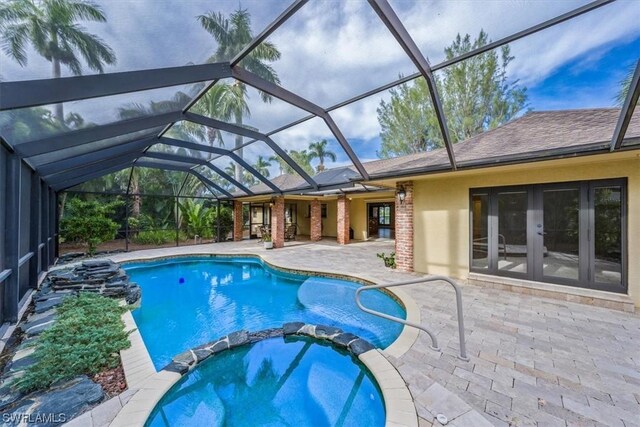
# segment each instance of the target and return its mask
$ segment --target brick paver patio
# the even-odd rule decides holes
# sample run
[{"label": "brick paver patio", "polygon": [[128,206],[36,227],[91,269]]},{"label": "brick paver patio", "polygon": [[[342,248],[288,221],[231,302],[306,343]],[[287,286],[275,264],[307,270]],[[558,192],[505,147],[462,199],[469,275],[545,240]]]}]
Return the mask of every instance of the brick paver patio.
[{"label": "brick paver patio", "polygon": [[[467,363],[457,359],[458,343],[454,291],[445,283],[430,283],[402,288],[420,305],[422,321],[436,332],[443,352],[439,353],[430,349],[428,336],[422,332],[410,350],[398,359],[389,357],[409,386],[417,407],[421,425],[438,424],[427,409],[433,402],[433,384],[437,383],[457,395],[494,425],[585,426],[609,425],[627,427],[640,425],[640,316],[602,308],[467,285],[463,289],[468,352],[471,360]],[[393,251],[393,243],[384,241],[361,243],[340,246],[333,242],[292,242],[282,249],[266,251],[255,241],[160,249],[112,256],[115,261],[143,256],[156,256],[180,253],[257,253],[276,265],[304,269],[320,269],[331,272],[356,275],[381,283],[409,279],[417,276],[385,269],[375,253]]]}]

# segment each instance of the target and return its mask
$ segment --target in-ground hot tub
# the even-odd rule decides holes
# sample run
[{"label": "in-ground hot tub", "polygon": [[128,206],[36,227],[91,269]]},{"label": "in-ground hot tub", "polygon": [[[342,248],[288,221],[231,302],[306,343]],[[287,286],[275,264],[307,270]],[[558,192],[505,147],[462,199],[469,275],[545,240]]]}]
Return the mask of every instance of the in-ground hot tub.
[{"label": "in-ground hot tub", "polygon": [[374,378],[364,365],[346,351],[308,337],[291,336],[271,338],[218,353],[193,368],[168,391],[156,406],[145,425],[154,427],[165,426],[268,426],[272,425],[311,426],[383,426],[385,422],[384,400]]}]

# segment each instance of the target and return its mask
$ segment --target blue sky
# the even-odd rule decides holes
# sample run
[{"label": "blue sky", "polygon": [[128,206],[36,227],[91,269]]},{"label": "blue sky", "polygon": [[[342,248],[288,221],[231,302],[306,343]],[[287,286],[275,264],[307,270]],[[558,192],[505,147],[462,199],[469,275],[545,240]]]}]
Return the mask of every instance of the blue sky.
[{"label": "blue sky", "polygon": [[[304,6],[268,39],[281,50],[282,59],[273,65],[285,87],[326,107],[415,71],[414,66],[365,0],[338,1],[312,0]],[[638,0],[619,0],[573,20],[510,44],[515,58],[508,71],[510,78],[517,79],[528,88],[530,107],[536,110],[611,106],[618,83],[630,65],[640,57],[640,8]],[[212,1],[208,0],[98,0],[108,17],[107,24],[85,23],[87,28],[101,37],[116,51],[118,65],[106,67],[108,72],[172,66],[203,62],[215,49],[215,42],[197,23],[196,16],[211,11],[228,14],[240,5],[251,12],[254,35],[259,32],[288,6],[288,2],[277,0]],[[495,40],[585,4],[588,0],[487,0],[427,1],[391,0],[391,4],[424,54],[435,64],[443,59],[443,50],[459,32],[475,36],[482,28]],[[374,159],[380,143],[376,110],[381,101],[389,98],[389,92],[385,92],[331,113],[362,160]],[[125,102],[167,99],[181,87],[69,104],[67,110],[81,112],[88,120],[103,123],[115,120],[115,108]],[[259,101],[257,94],[252,94],[249,102],[252,114],[247,122],[265,133],[307,114],[278,100],[269,106]],[[322,120],[314,120],[275,135],[274,139],[287,149],[302,149],[315,140],[326,138],[338,156],[338,163],[346,162],[346,157]],[[29,49],[29,65],[22,69],[0,52],[0,74],[6,80],[20,80],[50,77],[50,64]],[[248,147],[245,152],[249,159],[264,154],[261,149]]]}]

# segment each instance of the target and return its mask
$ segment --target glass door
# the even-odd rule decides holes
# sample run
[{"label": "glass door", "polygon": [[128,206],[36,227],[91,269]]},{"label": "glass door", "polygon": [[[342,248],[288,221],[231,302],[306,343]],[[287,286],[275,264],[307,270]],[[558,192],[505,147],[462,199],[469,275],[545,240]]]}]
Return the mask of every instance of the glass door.
[{"label": "glass door", "polygon": [[571,186],[554,186],[541,188],[542,216],[542,221],[536,224],[533,236],[541,242],[537,250],[541,266],[541,273],[545,281],[552,281],[556,279],[578,281],[580,277],[580,237],[581,233],[580,218],[580,196],[581,190],[579,185]]},{"label": "glass door", "polygon": [[593,185],[590,190],[589,198],[593,207],[590,211],[592,225],[589,238],[595,243],[590,247],[591,257],[589,268],[595,288],[617,292],[627,291],[624,285],[623,268],[624,241],[626,234],[624,217],[625,213],[624,206],[625,206],[623,186],[605,183],[601,185]]},{"label": "glass door", "polygon": [[497,252],[497,264],[498,270],[517,275],[524,275],[528,274],[529,256],[529,251],[527,233],[529,202],[529,191],[525,188],[522,189],[511,189],[499,190],[496,195],[497,211]]}]

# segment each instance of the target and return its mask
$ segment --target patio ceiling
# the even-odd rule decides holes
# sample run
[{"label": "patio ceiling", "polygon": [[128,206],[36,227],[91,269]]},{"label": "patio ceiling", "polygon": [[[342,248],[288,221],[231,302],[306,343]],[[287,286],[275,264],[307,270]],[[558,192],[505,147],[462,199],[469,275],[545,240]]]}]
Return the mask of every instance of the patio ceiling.
[{"label": "patio ceiling", "polygon": [[[203,85],[197,93],[170,111],[149,113],[145,115],[31,139],[13,139],[0,135],[5,145],[23,159],[56,191],[62,191],[89,180],[127,168],[142,167],[185,172],[194,176],[219,199],[253,195],[250,185],[240,182],[221,167],[217,159],[228,159],[277,194],[286,192],[243,158],[240,149],[261,144],[304,180],[306,185],[296,189],[296,193],[315,193],[335,188],[340,182],[320,182],[301,167],[275,138],[276,134],[314,120],[326,127],[357,172],[348,182],[366,182],[372,178],[334,118],[335,111],[418,78],[425,78],[448,159],[448,164],[412,169],[411,174],[494,165],[496,160],[479,158],[472,162],[458,162],[454,153],[452,138],[434,76],[435,72],[594,11],[613,2],[613,0],[598,0],[474,49],[462,55],[432,65],[387,0],[368,0],[369,5],[418,71],[329,106],[322,106],[278,84],[270,82],[242,67],[239,63],[306,6],[309,0],[296,0],[268,25],[233,58],[225,62],[50,79],[0,82],[0,111],[20,111],[27,108],[94,99],[98,101],[124,95],[194,84]],[[233,79],[270,96],[305,114],[268,132],[261,132],[248,125],[240,125],[204,116],[193,111],[193,106],[218,83]],[[609,145],[596,152],[615,151],[625,149],[623,141],[640,95],[640,63],[639,59]],[[180,138],[170,132],[183,122],[249,139],[232,149],[201,144]],[[225,181],[239,191],[230,191],[198,171],[197,167],[203,167],[219,180]],[[407,171],[398,169],[375,175],[376,179],[406,175]],[[152,148],[160,146],[171,147],[175,152],[157,152]],[[527,162],[531,156],[513,156],[512,162]]]}]

